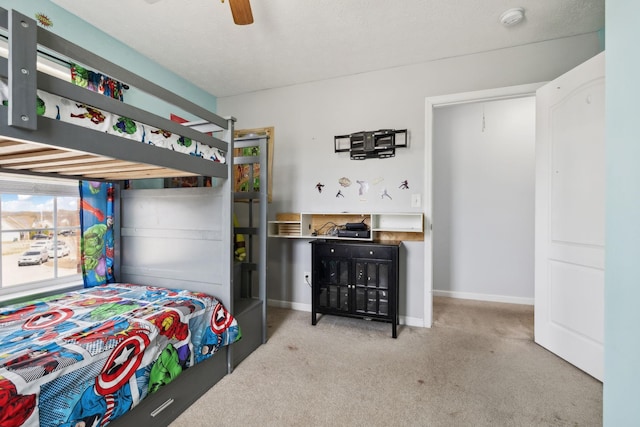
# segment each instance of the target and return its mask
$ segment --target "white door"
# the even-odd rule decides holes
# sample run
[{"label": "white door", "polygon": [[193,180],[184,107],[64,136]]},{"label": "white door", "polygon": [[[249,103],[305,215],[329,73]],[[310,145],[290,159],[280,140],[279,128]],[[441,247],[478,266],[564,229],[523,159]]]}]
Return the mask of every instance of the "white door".
[{"label": "white door", "polygon": [[604,157],[605,119],[604,96],[604,52],[537,90],[536,127],[535,292],[535,341],[539,344],[598,379],[603,380],[604,296],[605,162]]}]

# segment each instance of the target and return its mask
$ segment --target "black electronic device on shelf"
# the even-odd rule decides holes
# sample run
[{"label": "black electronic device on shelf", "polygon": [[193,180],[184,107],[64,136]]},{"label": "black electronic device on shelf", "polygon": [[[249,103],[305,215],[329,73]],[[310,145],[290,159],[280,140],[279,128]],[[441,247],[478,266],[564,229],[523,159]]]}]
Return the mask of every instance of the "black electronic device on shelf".
[{"label": "black electronic device on shelf", "polygon": [[370,236],[370,232],[366,223],[362,222],[358,222],[354,223],[346,223],[343,228],[337,230],[337,237],[356,238],[363,238],[368,239]]},{"label": "black electronic device on shelf", "polygon": [[368,230],[368,227],[366,223],[362,222],[357,222],[355,223],[346,223],[345,225],[345,229],[348,230],[355,231],[359,231]]},{"label": "black electronic device on shelf", "polygon": [[355,230],[341,229],[337,231],[337,237],[353,238],[357,238],[366,239],[370,238],[370,231],[368,230]]}]

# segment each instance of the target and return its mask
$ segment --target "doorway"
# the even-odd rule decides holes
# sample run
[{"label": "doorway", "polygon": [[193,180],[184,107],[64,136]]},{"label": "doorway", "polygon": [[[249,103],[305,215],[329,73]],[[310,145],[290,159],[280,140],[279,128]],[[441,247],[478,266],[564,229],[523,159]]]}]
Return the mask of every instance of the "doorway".
[{"label": "doorway", "polygon": [[[491,213],[487,206],[496,208],[496,199],[503,201],[514,198],[504,193],[504,189],[486,193],[490,183],[485,182],[475,188],[481,188],[484,196],[473,194],[460,206],[458,200],[450,200],[451,203],[458,203],[455,213],[460,217],[455,220],[467,221],[461,229],[459,222],[455,224],[456,241],[451,240],[451,223],[446,224],[446,212],[437,211],[435,196],[448,190],[437,187],[435,172],[442,153],[434,150],[438,121],[444,118],[437,110],[457,106],[468,106],[469,111],[480,108],[480,114],[471,113],[480,119],[474,124],[460,124],[453,132],[463,132],[475,126],[477,132],[489,134],[487,108],[500,105],[492,102],[512,100],[526,104],[526,98],[530,98],[528,102],[535,104],[535,90],[543,84],[541,83],[475,92],[464,93],[426,99],[426,133],[425,162],[427,173],[425,173],[425,213],[427,220],[427,228],[425,258],[425,326],[431,327],[433,319],[433,302],[434,288],[439,295],[441,290],[434,286],[436,280],[447,280],[455,286],[444,291],[447,295],[462,298],[482,299],[483,295],[486,300],[509,302],[533,302],[533,240],[531,240],[530,248],[520,252],[519,260],[528,255],[521,255],[528,250],[531,252],[528,260],[524,261],[531,264],[530,282],[524,286],[531,291],[529,295],[522,291],[513,298],[505,298],[505,287],[514,280],[507,277],[518,269],[514,269],[489,290],[482,290],[477,284],[467,288],[463,283],[470,283],[464,276],[477,277],[478,272],[485,274],[482,280],[485,285],[491,281],[489,273],[504,273],[501,266],[510,263],[510,251],[501,249],[502,255],[491,261],[492,265],[485,265],[486,261],[473,261],[474,268],[470,269],[471,273],[463,273],[463,269],[470,270],[464,264],[479,254],[486,255],[484,248],[492,248],[487,243],[493,244],[497,237],[494,232],[487,234],[484,229],[485,220],[499,225],[504,218],[499,210]],[[444,174],[453,173],[457,176],[466,176],[466,180],[478,173],[478,163],[491,175],[499,169],[491,165],[492,161],[485,155],[497,150],[497,154],[501,154],[499,148],[492,143],[490,149],[479,144],[473,148],[479,150],[475,153],[465,152],[465,146],[470,140],[473,145],[472,138],[454,150],[463,152],[456,154],[464,157],[467,165],[473,167],[476,171],[465,170],[465,164],[452,165],[449,171],[445,165],[439,165]],[[450,244],[461,245],[459,240],[466,237],[477,236],[472,243],[465,243],[463,259],[452,259],[450,255],[452,250]],[[449,233],[449,247],[439,247],[440,232],[442,232],[443,241],[447,241],[447,233]],[[492,112],[491,126],[495,129],[500,121]],[[528,233],[533,237],[533,209],[530,205],[531,224]],[[443,271],[436,268],[436,262],[448,263]],[[449,253],[448,260],[440,259],[440,252]],[[508,159],[501,169],[511,170]],[[501,235],[509,234],[510,225],[507,230],[500,230]],[[533,193],[528,202],[531,206],[533,202]],[[464,192],[473,193],[472,189],[466,188]],[[531,159],[531,168],[535,164],[535,159]],[[500,178],[492,177],[496,182],[500,182]],[[440,218],[444,218],[441,231]],[[531,122],[536,123],[534,113]],[[509,184],[509,178],[501,178]],[[452,109],[453,114],[458,115],[457,111]],[[535,139],[532,131],[531,142]],[[520,241],[529,239],[520,237]],[[473,210],[474,204],[479,207]],[[484,104],[484,114],[481,113]],[[534,178],[532,174],[531,187]],[[456,264],[453,269],[451,263]],[[483,197],[489,199],[483,201]],[[447,203],[443,200],[443,205]]]},{"label": "doorway", "polygon": [[534,210],[535,188],[535,96],[501,100],[493,100],[439,107],[434,112],[433,176],[434,266],[433,286],[435,295],[477,300],[533,304],[534,288]]}]

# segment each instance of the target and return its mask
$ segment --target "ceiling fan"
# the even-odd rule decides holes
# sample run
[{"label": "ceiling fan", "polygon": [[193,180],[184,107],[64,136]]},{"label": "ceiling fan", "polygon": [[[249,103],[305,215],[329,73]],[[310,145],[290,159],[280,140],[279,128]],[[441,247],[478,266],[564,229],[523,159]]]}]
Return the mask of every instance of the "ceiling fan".
[{"label": "ceiling fan", "polygon": [[[250,0],[229,0],[229,3],[231,10],[233,18],[235,24],[240,25],[246,25],[251,24],[254,22],[251,9]],[[145,0],[147,3],[152,4],[157,2],[161,0]],[[224,0],[220,1],[224,4]]]},{"label": "ceiling fan", "polygon": [[[229,3],[231,10],[233,18],[235,24],[240,25],[246,25],[251,24],[254,22],[251,9],[250,0],[229,0]],[[224,4],[224,0],[220,0],[223,2]]]}]

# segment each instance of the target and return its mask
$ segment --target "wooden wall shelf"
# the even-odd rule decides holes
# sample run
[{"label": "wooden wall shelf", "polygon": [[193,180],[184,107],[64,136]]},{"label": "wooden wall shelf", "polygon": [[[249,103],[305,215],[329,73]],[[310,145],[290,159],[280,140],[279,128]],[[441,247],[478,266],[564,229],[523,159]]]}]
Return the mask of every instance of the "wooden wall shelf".
[{"label": "wooden wall shelf", "polygon": [[[313,239],[319,238],[328,239],[378,241],[401,240],[413,240],[420,241],[424,240],[424,221],[422,213],[278,213],[275,221],[269,221],[268,228],[269,237]],[[355,237],[340,237],[335,234],[337,229],[344,228],[345,224],[364,222],[370,231],[369,236],[365,238]]]}]

